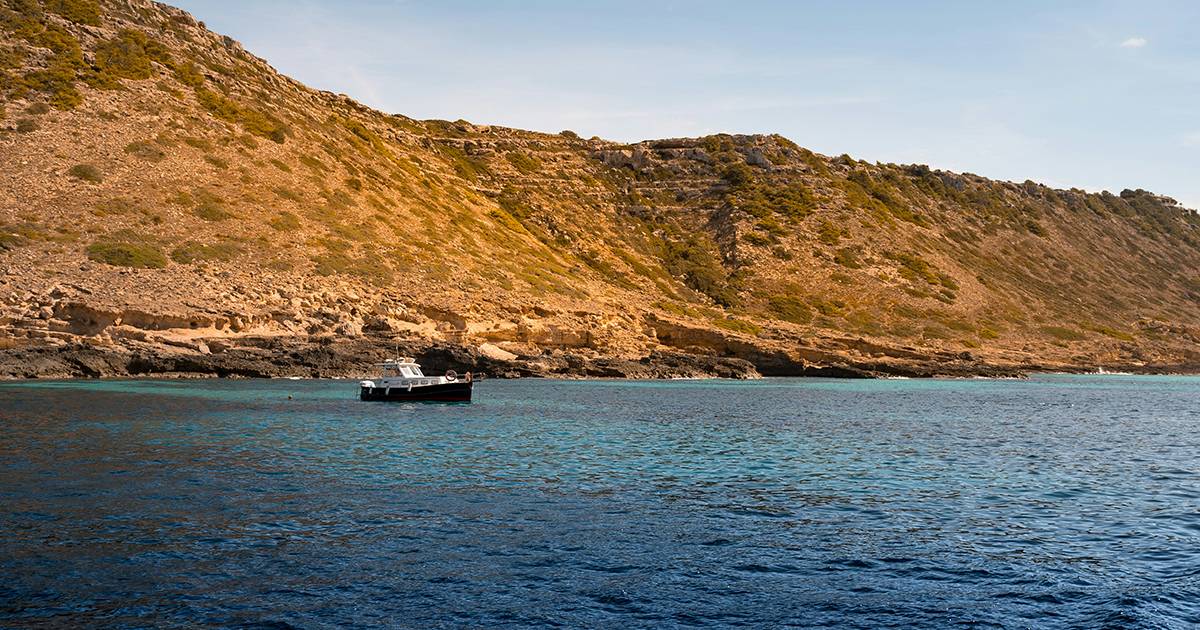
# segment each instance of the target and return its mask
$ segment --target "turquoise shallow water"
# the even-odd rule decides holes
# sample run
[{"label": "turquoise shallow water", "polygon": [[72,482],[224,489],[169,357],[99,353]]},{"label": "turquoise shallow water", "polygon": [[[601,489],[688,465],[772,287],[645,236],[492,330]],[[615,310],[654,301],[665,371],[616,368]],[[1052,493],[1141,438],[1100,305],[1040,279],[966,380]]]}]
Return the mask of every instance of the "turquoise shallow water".
[{"label": "turquoise shallow water", "polygon": [[0,625],[205,625],[473,627],[538,626],[599,627],[747,626],[928,627],[1191,627],[1200,623],[1200,379],[1188,377],[1046,376],[1024,381],[862,381],[775,379],[753,382],[485,381],[470,406],[359,403],[352,381],[127,381],[8,383],[0,389]]}]

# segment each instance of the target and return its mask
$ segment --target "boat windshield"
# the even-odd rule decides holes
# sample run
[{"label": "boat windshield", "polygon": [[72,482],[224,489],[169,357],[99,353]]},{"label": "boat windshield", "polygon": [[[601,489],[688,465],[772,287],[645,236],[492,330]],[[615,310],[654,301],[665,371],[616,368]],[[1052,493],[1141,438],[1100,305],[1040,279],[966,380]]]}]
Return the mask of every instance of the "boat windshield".
[{"label": "boat windshield", "polygon": [[384,376],[394,375],[407,378],[423,378],[424,376],[419,366],[414,363],[386,362],[380,365]]}]

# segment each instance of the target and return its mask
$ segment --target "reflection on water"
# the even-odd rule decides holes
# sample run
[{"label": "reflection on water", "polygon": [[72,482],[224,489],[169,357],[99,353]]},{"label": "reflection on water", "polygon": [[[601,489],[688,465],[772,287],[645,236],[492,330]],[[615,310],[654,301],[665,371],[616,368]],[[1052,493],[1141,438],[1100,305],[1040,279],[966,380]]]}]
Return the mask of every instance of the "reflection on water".
[{"label": "reflection on water", "polygon": [[1071,627],[1186,627],[1200,620],[1200,378],[1063,377],[1015,381],[847,381],[813,380],[626,382],[487,381],[469,406],[359,403],[353,383],[322,381],[130,381],[0,384],[0,605],[0,624],[236,624],[457,626],[776,625]]}]

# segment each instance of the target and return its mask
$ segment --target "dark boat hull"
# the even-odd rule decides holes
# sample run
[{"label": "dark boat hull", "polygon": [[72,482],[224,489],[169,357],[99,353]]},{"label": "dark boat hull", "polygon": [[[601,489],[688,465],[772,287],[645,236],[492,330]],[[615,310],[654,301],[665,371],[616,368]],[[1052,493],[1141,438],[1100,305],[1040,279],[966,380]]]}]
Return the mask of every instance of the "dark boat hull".
[{"label": "dark boat hull", "polygon": [[473,388],[473,382],[459,381],[450,383],[406,388],[360,387],[360,400],[365,401],[425,401],[448,402],[470,402]]}]

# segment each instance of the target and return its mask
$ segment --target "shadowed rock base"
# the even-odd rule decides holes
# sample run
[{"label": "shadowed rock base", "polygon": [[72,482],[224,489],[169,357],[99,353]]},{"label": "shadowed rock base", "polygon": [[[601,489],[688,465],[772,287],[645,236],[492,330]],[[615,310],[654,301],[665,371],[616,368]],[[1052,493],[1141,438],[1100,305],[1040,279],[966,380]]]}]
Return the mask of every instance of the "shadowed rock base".
[{"label": "shadowed rock base", "polygon": [[[237,346],[206,352],[142,343],[102,346],[77,343],[54,346],[29,345],[0,349],[0,379],[136,377],[210,377],[261,378],[278,377],[355,378],[372,375],[374,363],[398,355],[413,356],[431,371],[453,369],[461,373],[469,371],[502,378],[537,377],[661,379],[666,378],[719,378],[752,379],[762,375],[852,378],[909,377],[1020,377],[1027,373],[1052,371],[1087,372],[1085,367],[1055,364],[993,365],[969,358],[938,355],[881,361],[812,362],[786,359],[783,355],[750,353],[743,357],[657,351],[639,359],[598,356],[594,353],[551,351],[538,355],[499,359],[487,356],[473,347],[442,342],[366,336],[353,338],[243,338]],[[1148,373],[1198,372],[1200,365],[1113,366],[1109,370]]]}]

